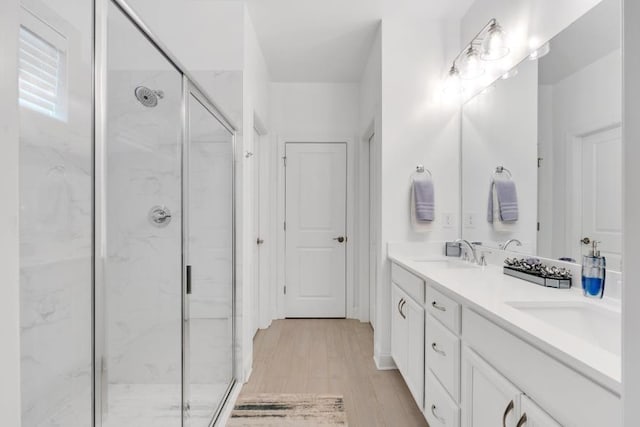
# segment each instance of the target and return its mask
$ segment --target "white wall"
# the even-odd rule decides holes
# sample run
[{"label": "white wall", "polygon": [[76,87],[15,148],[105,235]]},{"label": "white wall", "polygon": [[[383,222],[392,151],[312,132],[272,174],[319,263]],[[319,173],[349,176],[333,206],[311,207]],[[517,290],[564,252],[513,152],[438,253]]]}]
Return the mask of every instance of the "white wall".
[{"label": "white wall", "polygon": [[[518,68],[518,75],[506,80],[498,80],[493,88],[479,94],[464,104],[462,116],[462,238],[471,241],[479,241],[488,246],[497,248],[498,244],[512,238],[518,238],[523,246],[517,250],[527,253],[536,253],[537,232],[536,228],[538,195],[537,186],[538,96],[538,61],[524,61]],[[491,178],[497,166],[503,166],[510,171],[517,190],[519,221],[501,226],[504,231],[497,231],[493,224],[487,221],[488,197]]]},{"label": "white wall", "polygon": [[[273,184],[278,190],[277,204],[278,208],[278,267],[276,317],[284,317],[284,298],[282,286],[284,282],[284,233],[281,225],[284,220],[284,168],[281,158],[284,154],[285,142],[290,141],[302,142],[307,141],[347,141],[347,209],[348,213],[347,224],[347,236],[353,236],[354,230],[355,180],[354,143],[358,135],[358,123],[359,85],[348,83],[272,83],[270,95],[270,120],[271,142],[278,145],[278,178]],[[359,291],[353,288],[354,278],[353,245],[347,245],[347,317],[357,317]]]},{"label": "white wall", "polygon": [[[359,305],[364,308],[359,312],[360,321],[370,321],[374,328],[376,324],[375,318],[370,318],[370,311],[368,307],[373,300],[370,293],[375,294],[376,290],[371,284],[376,282],[375,271],[371,271],[370,260],[370,250],[374,250],[376,254],[374,269],[380,264],[380,202],[381,156],[380,143],[382,132],[382,105],[381,101],[382,81],[382,27],[380,24],[368,56],[359,86],[359,114],[358,137],[355,144],[356,148],[356,168],[358,197],[357,215],[358,219],[356,256],[357,262],[356,275],[355,279],[360,291]],[[369,139],[372,133],[378,136],[369,144]],[[370,204],[376,208],[370,210]],[[375,315],[375,307],[371,312]],[[369,226],[372,221],[373,227]]]},{"label": "white wall", "polygon": [[[386,258],[387,243],[395,241],[425,242],[456,239],[458,235],[457,218],[459,210],[459,116],[457,108],[442,104],[438,87],[447,68],[447,60],[455,54],[446,49],[458,45],[457,24],[434,20],[426,3],[414,0],[404,0],[385,4],[382,32],[382,74],[381,183],[380,256],[378,292],[376,305],[377,323],[374,335],[374,356],[379,366],[393,366],[390,354],[390,265]],[[436,220],[432,231],[423,235],[414,231],[410,227],[409,195],[410,177],[419,162],[432,172],[435,184],[435,197]],[[454,216],[454,225],[449,227],[442,224],[442,216],[445,212]]]},{"label": "white wall", "polygon": [[241,70],[244,62],[243,49],[243,36],[244,2],[219,0],[218,1],[198,0],[183,1],[129,0],[128,2],[144,22],[189,71],[196,70]]},{"label": "white wall", "polygon": [[19,298],[19,271],[18,220],[19,203],[18,192],[18,154],[19,150],[18,131],[17,76],[18,36],[17,26],[18,18],[18,1],[8,0],[3,3],[0,18],[0,49],[2,56],[0,63],[0,138],[3,142],[2,153],[0,157],[0,199],[3,207],[0,211],[0,267],[2,287],[2,298],[0,298],[0,340],[2,347],[0,354],[0,409],[4,425],[11,426],[19,426],[21,417],[20,380]]},{"label": "white wall", "polygon": [[637,282],[640,277],[640,247],[637,242],[640,237],[640,188],[637,184],[640,180],[640,142],[640,91],[640,43],[640,27],[637,23],[640,19],[640,3],[635,0],[623,0],[623,85],[624,103],[623,182],[624,213],[623,258],[623,276],[625,285],[623,289],[623,343],[622,347],[623,399],[623,417],[624,427],[634,427],[640,425],[640,366],[640,337],[637,332],[640,321],[640,312],[637,307],[640,303],[640,287]]},{"label": "white wall", "polygon": [[[260,307],[253,307],[254,281],[254,250],[257,233],[254,229],[254,219],[253,202],[259,189],[254,188],[255,157],[245,157],[244,152],[255,152],[254,128],[258,125],[254,121],[257,117],[263,124],[269,121],[269,73],[252,23],[246,7],[243,2],[243,107],[241,134],[237,140],[238,144],[236,157],[238,166],[236,188],[237,202],[242,203],[238,212],[241,212],[236,229],[238,233],[236,240],[240,263],[238,271],[237,284],[238,307],[242,313],[238,329],[241,334],[242,350],[241,354],[243,371],[241,374],[243,379],[247,379],[250,373],[253,359],[253,339],[255,332],[252,313]],[[265,240],[268,244],[263,252],[268,257],[268,249],[272,248],[274,239],[265,236]],[[269,287],[268,275],[260,283]],[[262,167],[260,173],[269,176],[269,170]],[[261,148],[261,153],[268,154],[269,146]],[[269,205],[265,203],[265,212],[270,212]],[[265,321],[262,326],[269,326]],[[270,200],[263,197],[264,202]]]}]

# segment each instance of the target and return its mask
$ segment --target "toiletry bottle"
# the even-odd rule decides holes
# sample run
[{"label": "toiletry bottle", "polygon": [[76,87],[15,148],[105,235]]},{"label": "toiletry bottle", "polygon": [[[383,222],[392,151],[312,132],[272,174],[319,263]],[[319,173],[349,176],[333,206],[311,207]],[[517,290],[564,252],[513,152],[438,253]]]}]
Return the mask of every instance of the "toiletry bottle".
[{"label": "toiletry bottle", "polygon": [[602,298],[604,294],[606,267],[606,261],[604,257],[600,256],[600,252],[596,246],[601,242],[593,241],[589,255],[583,256],[582,265],[582,283],[583,293],[585,297],[596,298]]}]

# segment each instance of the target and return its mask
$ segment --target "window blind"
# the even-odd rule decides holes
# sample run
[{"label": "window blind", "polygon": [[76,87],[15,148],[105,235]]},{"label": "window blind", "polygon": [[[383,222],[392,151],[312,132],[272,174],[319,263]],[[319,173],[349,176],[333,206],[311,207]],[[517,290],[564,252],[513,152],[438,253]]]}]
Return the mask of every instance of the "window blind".
[{"label": "window blind", "polygon": [[61,114],[60,101],[60,84],[62,60],[62,53],[53,45],[21,25],[19,35],[19,100],[21,105],[52,117],[57,117]]}]

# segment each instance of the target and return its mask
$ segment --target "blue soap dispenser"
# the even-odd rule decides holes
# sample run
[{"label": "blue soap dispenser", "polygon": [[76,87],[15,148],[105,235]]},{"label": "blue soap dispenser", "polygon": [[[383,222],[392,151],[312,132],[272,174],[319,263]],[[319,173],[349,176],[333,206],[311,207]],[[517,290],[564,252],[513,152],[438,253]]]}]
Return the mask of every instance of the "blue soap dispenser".
[{"label": "blue soap dispenser", "polygon": [[600,256],[600,252],[597,247],[599,241],[593,241],[589,255],[583,256],[582,263],[582,283],[583,293],[585,297],[596,298],[602,298],[604,293],[606,270],[606,262],[605,257]]}]

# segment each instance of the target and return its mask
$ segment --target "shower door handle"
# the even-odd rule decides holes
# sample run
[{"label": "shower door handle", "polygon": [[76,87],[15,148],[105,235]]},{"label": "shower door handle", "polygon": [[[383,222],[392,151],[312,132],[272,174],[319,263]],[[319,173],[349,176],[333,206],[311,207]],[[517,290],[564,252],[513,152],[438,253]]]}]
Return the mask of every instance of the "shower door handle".
[{"label": "shower door handle", "polygon": [[191,265],[187,265],[186,268],[186,294],[189,295],[192,293],[192,269]]}]

